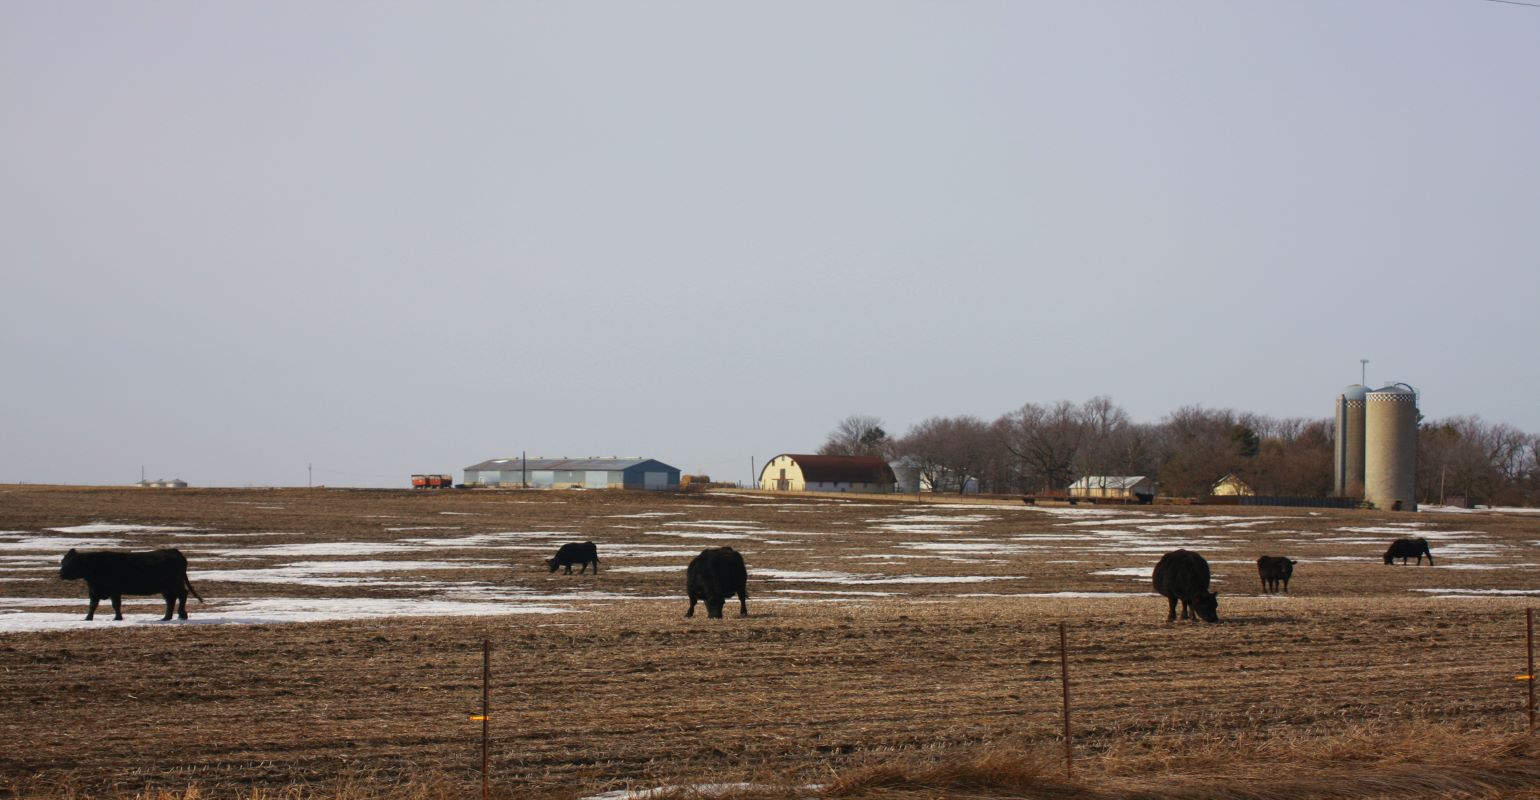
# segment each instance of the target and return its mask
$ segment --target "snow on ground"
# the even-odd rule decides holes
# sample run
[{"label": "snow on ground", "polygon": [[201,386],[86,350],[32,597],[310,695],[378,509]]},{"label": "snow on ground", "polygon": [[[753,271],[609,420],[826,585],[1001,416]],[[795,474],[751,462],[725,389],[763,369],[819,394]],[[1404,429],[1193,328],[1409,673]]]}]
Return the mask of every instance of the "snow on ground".
[{"label": "snow on ground", "polygon": [[374,555],[386,553],[408,552],[419,549],[410,545],[391,543],[331,542],[311,542],[304,543],[262,546],[232,550],[198,550],[201,552],[227,558],[284,556],[337,556]]},{"label": "snow on ground", "polygon": [[162,533],[186,531],[196,531],[196,528],[185,526],[161,526],[109,523],[103,522],[74,526],[49,528],[48,530],[57,532],[86,534],[109,533]]},{"label": "snow on ground", "polygon": [[643,535],[654,536],[662,536],[689,539],[726,540],[754,541],[759,538],[741,533],[698,532],[692,531],[648,531]]},{"label": "snow on ground", "polygon": [[[133,608],[125,601],[123,621],[112,621],[110,610],[105,615],[98,609],[97,620],[84,621],[85,599],[76,601],[81,607],[80,613],[32,612],[0,612],[0,633],[63,630],[85,630],[110,626],[120,628],[142,625],[210,625],[231,624],[246,625],[369,619],[387,619],[417,616],[486,616],[571,613],[577,609],[553,605],[458,601],[427,599],[335,598],[302,598],[281,597],[249,600],[233,600],[220,603],[216,610],[201,611],[194,604],[188,620],[161,621],[159,613],[149,613],[149,608]],[[164,603],[155,600],[156,610],[163,610]]]},{"label": "snow on ground", "polygon": [[1540,595],[1540,589],[1471,589],[1449,588],[1419,588],[1410,590],[1414,592],[1434,594],[1440,597],[1485,596],[1519,596]]},{"label": "snow on ground", "polygon": [[699,521],[669,521],[662,524],[669,526],[692,527],[720,528],[737,528],[757,531],[761,527],[760,523],[748,521],[726,520],[703,520]]},{"label": "snow on ground", "polygon": [[[710,518],[724,513],[721,506],[697,505],[706,511],[656,511],[598,516],[564,526],[532,525],[536,530],[469,533],[457,525],[399,525],[384,530],[413,536],[382,542],[318,541],[307,533],[226,533],[179,525],[143,525],[115,520],[36,531],[0,531],[0,573],[53,573],[64,550],[145,547],[150,535],[175,537],[187,552],[221,557],[224,569],[190,570],[193,585],[213,582],[330,587],[339,595],[364,588],[399,590],[400,598],[280,598],[216,601],[193,607],[193,620],[184,624],[252,624],[433,615],[543,614],[577,610],[573,603],[647,600],[682,601],[679,596],[654,597],[592,590],[593,580],[561,584],[578,591],[552,593],[543,560],[560,542],[598,539],[605,572],[645,575],[681,574],[700,548],[721,542],[754,543],[771,546],[763,552],[790,553],[808,537],[847,541],[851,524],[886,537],[872,552],[826,551],[809,557],[813,565],[847,565],[854,570],[749,568],[762,600],[784,603],[822,603],[904,596],[903,585],[955,585],[936,598],[1107,598],[1155,596],[1147,591],[958,592],[968,584],[1017,580],[1024,576],[889,574],[893,565],[937,560],[978,564],[1005,564],[999,557],[1054,552],[1066,556],[1046,563],[1087,564],[1088,574],[1148,582],[1156,557],[1182,546],[1210,555],[1210,564],[1252,564],[1234,560],[1240,534],[1295,517],[1199,515],[1123,508],[1002,506],[896,508],[888,505],[825,499],[810,503],[752,503],[786,513],[817,513],[817,506],[882,509],[862,521],[830,520],[819,532],[766,530],[764,522]],[[1339,547],[1365,547],[1369,556],[1291,554],[1306,560],[1376,563],[1389,538],[1411,535],[1431,539],[1442,570],[1540,569],[1540,564],[1479,563],[1518,552],[1477,530],[1442,530],[1439,522],[1425,520],[1309,531],[1266,529],[1293,550],[1343,552]],[[0,598],[0,631],[79,629],[83,623],[85,597],[73,599]],[[158,622],[163,603],[156,597],[126,603],[132,614],[119,628]],[[1443,597],[1540,594],[1540,589],[1413,589]],[[605,544],[603,529],[634,526],[629,535],[677,539],[667,544]],[[982,535],[983,525],[1018,520],[1000,511],[1035,512],[1028,530]],[[469,569],[498,571],[482,580],[434,580],[434,573]],[[222,537],[293,536],[293,542],[243,547]],[[240,560],[267,558],[266,566],[241,568]],[[1147,555],[1147,565],[1098,568],[1110,563],[1136,563]],[[542,588],[515,585],[520,578],[537,579]],[[799,582],[826,588],[781,588]],[[18,582],[44,578],[5,577]]]},{"label": "snow on ground", "polygon": [[22,535],[18,538],[13,539],[8,535],[0,535],[0,551],[36,552],[40,551],[54,553],[60,558],[68,549],[88,549],[122,547],[124,543],[123,539],[106,538],[45,537]]}]

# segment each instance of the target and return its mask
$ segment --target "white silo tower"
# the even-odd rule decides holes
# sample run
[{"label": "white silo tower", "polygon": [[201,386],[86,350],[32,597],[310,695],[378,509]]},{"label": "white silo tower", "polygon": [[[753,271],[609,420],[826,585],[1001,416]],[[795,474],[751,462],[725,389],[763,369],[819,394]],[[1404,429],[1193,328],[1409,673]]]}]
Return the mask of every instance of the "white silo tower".
[{"label": "white silo tower", "polygon": [[1364,468],[1365,448],[1365,410],[1368,387],[1361,384],[1353,384],[1343,389],[1336,402],[1335,424],[1333,496],[1362,498],[1364,492],[1365,472]]},{"label": "white silo tower", "polygon": [[1406,384],[1392,384],[1366,393],[1364,421],[1365,440],[1364,461],[1364,498],[1378,509],[1391,510],[1399,506],[1401,510],[1417,510],[1416,485],[1418,414],[1416,390]]}]

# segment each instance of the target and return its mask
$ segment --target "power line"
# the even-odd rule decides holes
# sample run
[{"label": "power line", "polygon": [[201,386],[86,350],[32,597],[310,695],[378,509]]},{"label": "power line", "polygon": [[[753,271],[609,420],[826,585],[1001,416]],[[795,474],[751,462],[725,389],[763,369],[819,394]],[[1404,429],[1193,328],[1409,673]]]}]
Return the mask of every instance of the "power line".
[{"label": "power line", "polygon": [[1520,0],[1486,0],[1489,2],[1493,2],[1516,5],[1529,7],[1540,8],[1540,3],[1522,2]]}]

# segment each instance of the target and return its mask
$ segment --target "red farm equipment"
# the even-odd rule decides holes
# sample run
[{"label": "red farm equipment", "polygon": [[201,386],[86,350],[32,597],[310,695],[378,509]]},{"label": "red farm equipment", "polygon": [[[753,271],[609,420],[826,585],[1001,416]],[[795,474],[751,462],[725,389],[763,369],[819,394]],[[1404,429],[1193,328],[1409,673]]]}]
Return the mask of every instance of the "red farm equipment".
[{"label": "red farm equipment", "polygon": [[430,474],[413,474],[411,477],[412,489],[442,489],[453,488],[453,479],[452,475]]}]

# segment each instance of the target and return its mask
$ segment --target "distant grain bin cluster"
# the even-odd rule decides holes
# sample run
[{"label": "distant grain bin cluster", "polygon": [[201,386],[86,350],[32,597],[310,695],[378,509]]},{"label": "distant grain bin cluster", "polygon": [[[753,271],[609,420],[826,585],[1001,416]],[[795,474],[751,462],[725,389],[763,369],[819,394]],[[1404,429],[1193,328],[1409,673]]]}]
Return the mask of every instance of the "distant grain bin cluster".
[{"label": "distant grain bin cluster", "polygon": [[153,481],[142,479],[134,484],[136,486],[140,488],[185,488],[188,486],[187,482],[177,478],[169,479],[158,479]]},{"label": "distant grain bin cluster", "polygon": [[1416,485],[1418,419],[1417,392],[1408,384],[1396,383],[1372,390],[1360,383],[1346,387],[1336,400],[1333,494],[1344,497],[1358,497],[1383,510],[1417,510]]}]

